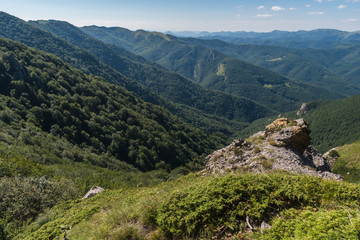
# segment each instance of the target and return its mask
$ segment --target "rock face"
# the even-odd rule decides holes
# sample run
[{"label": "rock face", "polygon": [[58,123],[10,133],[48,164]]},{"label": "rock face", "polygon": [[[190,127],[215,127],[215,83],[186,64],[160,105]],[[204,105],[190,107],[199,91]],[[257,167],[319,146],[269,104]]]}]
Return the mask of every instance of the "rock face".
[{"label": "rock face", "polygon": [[206,159],[206,167],[203,171],[204,175],[208,173],[212,174],[230,172],[236,170],[257,173],[263,173],[271,171],[285,171],[296,174],[313,175],[328,179],[342,180],[341,176],[330,172],[330,163],[310,145],[310,130],[308,124],[302,119],[290,121],[286,118],[279,118],[271,124],[267,126],[265,131],[258,132],[246,140],[235,140],[232,144],[209,155]]}]

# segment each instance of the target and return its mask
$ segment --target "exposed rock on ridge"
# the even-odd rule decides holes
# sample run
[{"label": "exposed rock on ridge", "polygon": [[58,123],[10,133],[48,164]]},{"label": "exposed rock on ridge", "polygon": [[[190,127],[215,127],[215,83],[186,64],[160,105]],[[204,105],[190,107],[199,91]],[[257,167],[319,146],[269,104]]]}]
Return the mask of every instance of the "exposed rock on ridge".
[{"label": "exposed rock on ridge", "polygon": [[330,163],[310,145],[310,130],[308,124],[302,119],[290,121],[286,118],[279,118],[266,127],[265,131],[258,132],[246,140],[235,140],[232,144],[209,155],[206,159],[206,167],[203,171],[204,174],[208,173],[212,174],[228,172],[239,170],[257,173],[263,173],[271,171],[285,171],[296,174],[313,175],[328,179],[342,180],[341,176],[330,172]]}]

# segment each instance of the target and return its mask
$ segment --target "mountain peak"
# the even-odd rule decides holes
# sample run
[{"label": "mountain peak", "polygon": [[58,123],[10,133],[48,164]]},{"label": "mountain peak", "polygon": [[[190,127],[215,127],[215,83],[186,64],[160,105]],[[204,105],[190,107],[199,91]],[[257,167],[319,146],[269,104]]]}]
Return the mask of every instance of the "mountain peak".
[{"label": "mountain peak", "polygon": [[241,171],[259,173],[264,173],[274,171],[284,171],[295,174],[312,175],[328,179],[342,180],[341,176],[330,172],[330,163],[310,145],[310,130],[308,125],[303,119],[291,120],[284,118],[279,118],[266,127],[265,131],[261,131],[244,140],[239,139],[234,141],[230,145],[211,154],[206,159],[206,167],[203,173],[208,173],[212,174],[236,171]]}]

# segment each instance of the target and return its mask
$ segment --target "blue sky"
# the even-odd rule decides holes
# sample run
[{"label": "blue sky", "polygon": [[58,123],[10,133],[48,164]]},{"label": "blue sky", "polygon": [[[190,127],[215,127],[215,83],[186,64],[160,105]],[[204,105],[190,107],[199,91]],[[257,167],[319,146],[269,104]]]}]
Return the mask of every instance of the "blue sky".
[{"label": "blue sky", "polygon": [[77,26],[93,25],[104,26],[118,26],[128,28],[132,30],[141,29],[159,31],[182,31],[186,30],[195,31],[249,31],[266,32],[274,30],[286,30],[290,31],[303,30],[309,30],[321,28],[331,28],[349,31],[355,31],[360,30],[360,0],[242,0],[148,0],[70,0],[0,0],[0,10],[16,16],[25,20],[54,19],[67,21]]}]

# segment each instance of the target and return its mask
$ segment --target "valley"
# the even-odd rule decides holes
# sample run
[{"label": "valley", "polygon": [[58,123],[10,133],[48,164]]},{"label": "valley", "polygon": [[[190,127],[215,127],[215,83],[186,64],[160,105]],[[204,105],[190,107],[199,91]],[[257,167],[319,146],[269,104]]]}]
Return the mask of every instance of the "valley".
[{"label": "valley", "polygon": [[[62,20],[25,20],[4,12],[0,13],[0,240],[19,239],[332,239],[357,239],[360,231],[359,197],[360,192],[359,157],[360,124],[359,33],[336,30],[253,32],[160,32],[128,29],[120,27],[78,26]],[[95,185],[105,190],[87,199],[81,198]]]}]

